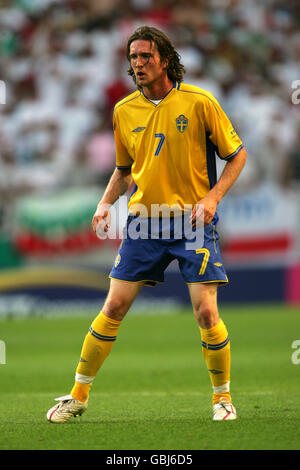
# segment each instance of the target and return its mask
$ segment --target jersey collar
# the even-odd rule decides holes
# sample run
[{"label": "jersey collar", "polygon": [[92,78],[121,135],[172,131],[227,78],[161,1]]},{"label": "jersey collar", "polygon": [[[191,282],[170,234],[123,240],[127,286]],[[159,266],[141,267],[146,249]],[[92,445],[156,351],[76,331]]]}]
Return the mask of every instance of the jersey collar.
[{"label": "jersey collar", "polygon": [[144,94],[143,89],[141,89],[141,93],[145,99],[149,102],[154,106],[158,106],[169,96],[171,92],[175,89],[179,90],[180,84],[180,82],[174,81],[173,84],[173,86],[165,96],[161,99],[160,103],[156,104],[154,103]]}]

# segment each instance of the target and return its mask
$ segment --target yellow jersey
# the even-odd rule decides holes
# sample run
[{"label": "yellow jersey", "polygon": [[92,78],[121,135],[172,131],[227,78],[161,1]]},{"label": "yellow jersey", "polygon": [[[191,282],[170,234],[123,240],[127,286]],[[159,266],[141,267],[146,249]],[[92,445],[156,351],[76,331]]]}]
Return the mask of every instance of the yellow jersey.
[{"label": "yellow jersey", "polygon": [[128,207],[142,203],[150,213],[152,204],[160,205],[165,204],[170,207],[178,207],[183,211],[186,205],[192,206],[205,196],[217,181],[215,153],[223,160],[234,158],[244,145],[226,115],[215,98],[208,92],[189,84],[175,82],[169,93],[157,105],[149,100],[139,89],[117,103],[114,110],[113,120],[116,154],[116,166],[120,169],[130,168],[135,185],[135,189],[129,200]]}]

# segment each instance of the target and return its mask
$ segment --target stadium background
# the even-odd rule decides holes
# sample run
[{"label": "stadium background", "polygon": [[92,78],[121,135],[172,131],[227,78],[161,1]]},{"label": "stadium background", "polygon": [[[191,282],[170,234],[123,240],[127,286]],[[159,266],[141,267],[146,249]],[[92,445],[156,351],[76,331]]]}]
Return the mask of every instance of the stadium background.
[{"label": "stadium background", "polygon": [[[10,314],[27,315],[58,311],[97,311],[108,289],[108,276],[120,240],[99,240],[91,231],[91,218],[115,164],[111,117],[114,103],[134,89],[127,70],[124,48],[127,38],[136,27],[146,23],[163,29],[172,39],[187,70],[185,80],[213,93],[229,116],[247,148],[248,162],[239,180],[219,207],[223,255],[231,283],[220,290],[220,303],[278,302],[300,304],[300,105],[292,101],[293,83],[300,78],[300,2],[273,0],[191,0],[187,1],[153,0],[28,0],[8,1],[0,0],[0,78],[5,85],[6,101],[0,108],[0,317]],[[174,263],[166,272],[166,282],[159,287],[143,289],[133,308],[159,310],[181,306],[188,301],[187,290]],[[121,211],[115,225],[120,229],[125,213]]]}]

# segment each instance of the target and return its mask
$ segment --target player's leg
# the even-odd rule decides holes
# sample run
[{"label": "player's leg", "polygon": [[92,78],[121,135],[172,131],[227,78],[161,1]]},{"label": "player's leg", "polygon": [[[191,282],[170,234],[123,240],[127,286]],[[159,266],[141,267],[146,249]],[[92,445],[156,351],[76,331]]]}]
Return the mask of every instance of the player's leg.
[{"label": "player's leg", "polygon": [[109,354],[117,337],[119,328],[123,319],[142,286],[141,282],[126,282],[114,279],[111,279],[110,288],[102,309],[92,323],[83,343],[80,359],[76,370],[75,383],[70,394],[78,400],[83,401],[87,400],[90,388],[97,373],[106,358]]},{"label": "player's leg", "polygon": [[[213,389],[213,396],[212,400],[214,409],[214,419],[233,419],[237,416],[231,403],[230,386],[230,368],[231,362],[230,345],[230,341],[227,329],[223,321],[219,315],[217,301],[217,297],[218,283],[197,283],[188,285],[192,304],[195,317],[200,329],[203,355],[206,362]],[[221,407],[221,413],[215,413]]]},{"label": "player's leg", "polygon": [[87,399],[91,385],[98,370],[110,352],[116,338],[121,322],[141,288],[146,283],[151,282],[155,283],[163,280],[163,273],[170,257],[165,255],[165,246],[157,240],[139,238],[133,240],[126,236],[121,244],[110,275],[111,279],[110,289],[102,310],[93,322],[84,342],[79,363],[76,371],[75,382],[71,395],[78,400],[83,401]]},{"label": "player's leg", "polygon": [[81,352],[81,357],[76,370],[75,382],[70,395],[58,398],[59,404],[51,408],[47,414],[49,421],[56,422],[65,422],[77,414],[81,414],[86,408],[90,389],[97,372],[110,352],[116,339],[121,322],[141,288],[145,284],[153,285],[164,280],[164,270],[171,260],[170,256],[166,252],[166,246],[158,240],[145,239],[141,238],[134,239],[124,236],[110,274],[111,280],[109,292],[104,304],[103,308],[93,322],[84,341]]},{"label": "player's leg", "polygon": [[121,322],[144,283],[138,282],[126,282],[114,279],[111,279],[110,288],[102,310],[94,320],[84,340],[78,365],[76,371],[75,378],[75,382],[70,394],[56,399],[59,403],[50,409],[47,414],[48,421],[59,423],[63,423],[69,420],[73,416],[81,415],[87,407],[89,392],[96,374],[109,354],[116,339]]}]

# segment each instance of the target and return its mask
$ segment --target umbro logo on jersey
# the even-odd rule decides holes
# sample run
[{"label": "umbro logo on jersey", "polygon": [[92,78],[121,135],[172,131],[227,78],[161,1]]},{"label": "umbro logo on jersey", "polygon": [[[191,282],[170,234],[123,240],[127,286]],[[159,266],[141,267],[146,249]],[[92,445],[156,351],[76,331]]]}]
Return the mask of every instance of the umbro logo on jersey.
[{"label": "umbro logo on jersey", "polygon": [[131,131],[134,132],[140,132],[146,129],[146,127],[138,127],[133,130]]},{"label": "umbro logo on jersey", "polygon": [[223,264],[219,262],[215,262],[214,265],[218,267],[221,267],[222,265]]}]

